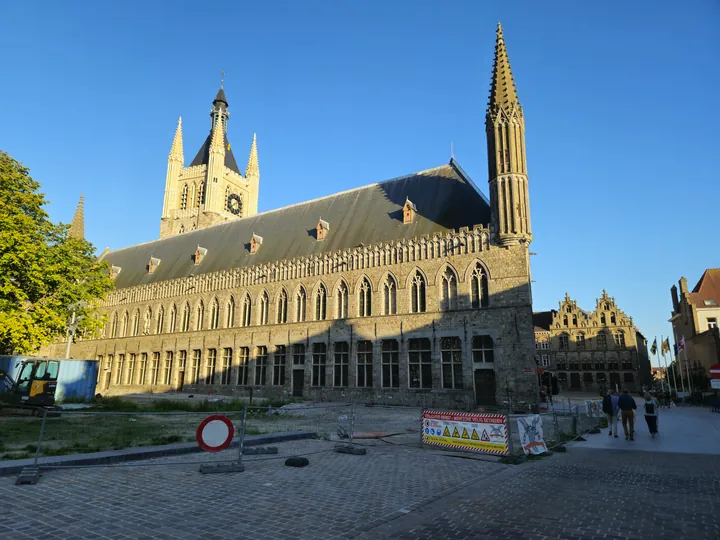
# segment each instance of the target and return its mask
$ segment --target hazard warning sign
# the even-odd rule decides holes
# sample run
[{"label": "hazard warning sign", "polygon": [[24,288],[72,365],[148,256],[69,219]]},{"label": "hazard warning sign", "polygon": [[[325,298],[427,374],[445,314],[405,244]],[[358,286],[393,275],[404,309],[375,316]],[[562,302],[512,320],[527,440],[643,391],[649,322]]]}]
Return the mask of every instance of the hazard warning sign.
[{"label": "hazard warning sign", "polygon": [[467,413],[433,410],[425,410],[422,414],[422,439],[424,444],[450,449],[501,455],[509,454],[507,430],[507,419],[505,415],[496,414]]}]

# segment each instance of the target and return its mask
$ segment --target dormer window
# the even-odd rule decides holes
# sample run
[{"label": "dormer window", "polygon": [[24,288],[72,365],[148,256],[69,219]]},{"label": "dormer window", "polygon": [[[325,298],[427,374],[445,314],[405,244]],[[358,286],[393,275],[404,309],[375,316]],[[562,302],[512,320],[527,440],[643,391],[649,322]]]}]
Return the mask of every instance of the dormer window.
[{"label": "dormer window", "polygon": [[403,223],[405,224],[412,223],[414,219],[414,216],[417,211],[415,204],[407,198],[403,206]]},{"label": "dormer window", "polygon": [[253,234],[250,241],[250,253],[253,254],[257,253],[258,249],[262,245],[263,241],[262,237],[253,233]]},{"label": "dormer window", "polygon": [[118,276],[122,269],[121,267],[112,265],[110,271],[110,276],[112,280]]},{"label": "dormer window", "polygon": [[194,264],[199,265],[207,254],[207,248],[205,248],[198,246],[196,250],[193,255]]},{"label": "dormer window", "polygon": [[329,230],[329,223],[321,218],[320,218],[316,227],[316,237],[318,241],[324,240]]},{"label": "dormer window", "polygon": [[148,274],[152,274],[159,265],[161,261],[159,258],[151,257],[149,262],[147,266]]}]

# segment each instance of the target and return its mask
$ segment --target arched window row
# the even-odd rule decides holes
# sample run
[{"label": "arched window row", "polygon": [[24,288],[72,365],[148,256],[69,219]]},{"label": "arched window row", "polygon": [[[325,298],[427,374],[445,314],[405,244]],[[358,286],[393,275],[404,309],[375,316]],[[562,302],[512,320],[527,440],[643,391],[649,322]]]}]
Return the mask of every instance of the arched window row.
[{"label": "arched window row", "polygon": [[[266,283],[299,279],[315,276],[338,274],[350,270],[359,270],[445,257],[454,255],[480,253],[489,249],[489,231],[481,226],[469,230],[424,238],[403,240],[375,246],[357,247],[350,253],[330,253],[320,254],[307,258],[286,260],[244,268],[235,268],[189,278],[182,278],[119,290],[109,295],[103,303],[103,307],[113,307],[122,302],[132,303],[156,301],[186,295],[190,289],[195,293],[207,293],[253,286]],[[205,185],[184,184],[181,190],[181,207],[190,210],[203,200]]]},{"label": "arched window row", "polygon": [[[117,312],[110,315],[106,333],[110,337],[126,337],[152,333],[156,334],[263,325],[356,317],[370,317],[374,315],[394,315],[402,312],[398,307],[406,304],[408,313],[422,313],[432,309],[429,303],[427,278],[423,272],[415,269],[407,279],[405,290],[399,289],[398,280],[391,274],[385,274],[376,289],[368,276],[362,277],[355,287],[355,293],[343,278],[333,288],[319,282],[313,293],[301,285],[291,293],[284,286],[272,296],[265,289],[255,298],[247,291],[229,296],[223,300],[215,296],[207,300],[188,301],[157,306],[154,312],[149,306],[141,317],[141,310]],[[489,306],[488,277],[483,266],[478,263],[470,270],[466,287],[469,301],[461,302],[459,296],[459,276],[450,266],[445,267],[438,277],[439,301],[437,308],[442,311],[469,308],[477,309]],[[399,293],[407,294],[407,301],[398,302]]]}]

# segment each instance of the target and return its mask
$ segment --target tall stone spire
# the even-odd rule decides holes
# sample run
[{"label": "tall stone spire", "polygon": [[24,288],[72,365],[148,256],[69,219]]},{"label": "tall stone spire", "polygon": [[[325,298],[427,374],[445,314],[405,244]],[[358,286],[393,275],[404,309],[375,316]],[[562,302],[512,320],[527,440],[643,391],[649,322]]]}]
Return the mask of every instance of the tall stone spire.
[{"label": "tall stone spire", "polygon": [[73,218],[68,233],[68,235],[75,238],[84,239],[84,195],[81,195]]},{"label": "tall stone spire", "polygon": [[253,176],[259,176],[259,166],[257,148],[257,143],[256,134],[254,134],[250,152],[245,174],[246,177]]},{"label": "tall stone spire", "polygon": [[182,165],[184,162],[183,144],[182,123],[182,117],[179,118],[170,153],[168,158],[171,160],[177,160]]},{"label": "tall stone spire", "polygon": [[529,200],[526,158],[524,117],[522,108],[519,102],[511,69],[502,28],[499,23],[496,34],[496,44],[490,95],[486,117],[486,128],[488,151],[489,181],[493,236],[496,243],[502,246],[509,246],[521,243],[530,244],[532,237],[529,210]]},{"label": "tall stone spire", "polygon": [[490,96],[489,108],[495,105],[506,108],[512,105],[520,106],[519,102],[505,42],[502,27],[499,22],[496,32],[496,45]]}]

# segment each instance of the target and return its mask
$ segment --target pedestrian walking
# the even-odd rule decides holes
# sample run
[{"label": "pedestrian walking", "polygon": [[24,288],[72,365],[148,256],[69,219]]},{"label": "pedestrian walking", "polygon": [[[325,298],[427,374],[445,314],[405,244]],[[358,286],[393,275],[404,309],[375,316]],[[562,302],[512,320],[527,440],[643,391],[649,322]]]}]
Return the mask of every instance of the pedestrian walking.
[{"label": "pedestrian walking", "polygon": [[630,396],[628,390],[624,389],[618,401],[618,406],[621,412],[622,424],[626,440],[634,441],[634,423],[635,411],[637,408],[634,398]]},{"label": "pedestrian walking", "polygon": [[617,427],[618,405],[618,396],[613,391],[609,390],[603,399],[602,407],[608,421],[609,432],[609,436],[614,436],[618,439]]},{"label": "pedestrian walking", "polygon": [[654,439],[658,431],[658,416],[659,406],[656,400],[647,392],[644,397],[644,405],[645,419],[652,439]]}]

